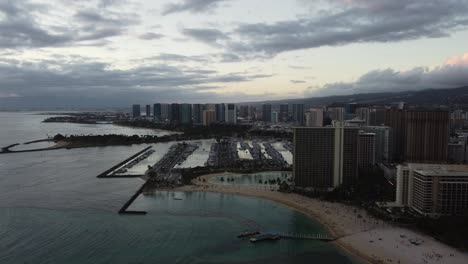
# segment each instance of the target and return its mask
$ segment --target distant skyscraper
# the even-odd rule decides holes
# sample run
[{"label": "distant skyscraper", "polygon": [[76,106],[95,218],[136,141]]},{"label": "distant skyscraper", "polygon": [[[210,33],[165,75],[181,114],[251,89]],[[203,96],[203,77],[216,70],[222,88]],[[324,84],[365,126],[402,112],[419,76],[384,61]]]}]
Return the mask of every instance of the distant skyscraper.
[{"label": "distant skyscraper", "polygon": [[294,128],[294,163],[294,167],[293,171],[295,184],[297,187],[318,189],[332,189],[337,187],[342,184],[350,184],[355,183],[357,179],[358,161],[358,129],[354,128],[345,128],[342,123],[337,123],[336,127],[321,127],[299,128]]},{"label": "distant skyscraper", "polygon": [[161,119],[161,113],[162,109],[161,108],[161,104],[158,103],[153,105],[153,118],[155,122],[159,122],[163,121]]},{"label": "distant skyscraper", "polygon": [[225,122],[226,114],[225,104],[217,104],[215,105],[216,115],[216,121],[221,122]]},{"label": "distant skyscraper", "polygon": [[304,105],[302,104],[293,104],[293,122],[294,122],[299,125],[304,125],[304,118],[305,120],[304,111]]},{"label": "distant skyscraper", "polygon": [[262,120],[265,122],[271,122],[272,109],[272,105],[270,104],[263,104],[262,107]]},{"label": "distant skyscraper", "polygon": [[176,125],[180,124],[180,107],[178,103],[172,103],[171,106],[170,117],[171,123]]},{"label": "distant skyscraper", "polygon": [[406,123],[406,128],[405,161],[415,163],[446,163],[448,158],[449,125],[449,113],[446,111],[407,111],[405,119]]},{"label": "distant skyscraper", "polygon": [[386,109],[380,108],[376,108],[378,109],[371,109],[370,114],[370,118],[369,125],[374,126],[380,126],[384,125],[385,121],[385,115]]},{"label": "distant skyscraper", "polygon": [[146,117],[150,117],[151,115],[151,105],[146,105]]},{"label": "distant skyscraper", "polygon": [[234,104],[226,104],[225,115],[225,121],[226,123],[235,124],[237,123],[237,112],[236,105]]},{"label": "distant skyscraper", "polygon": [[354,114],[356,113],[356,109],[357,109],[362,106],[361,104],[353,103],[349,103],[345,104],[343,108],[344,108],[344,112],[345,116],[347,114]]},{"label": "distant skyscraper", "polygon": [[203,113],[203,124],[204,126],[208,126],[215,122],[216,122],[216,111],[214,110],[204,110]]},{"label": "distant skyscraper", "polygon": [[248,110],[248,120],[251,121],[257,119],[255,118],[256,116],[255,117],[256,113],[256,107],[251,105],[249,105]]},{"label": "distant skyscraper", "polygon": [[306,111],[305,118],[306,120],[305,125],[308,127],[322,127],[323,125],[323,109],[310,109],[307,113]]},{"label": "distant skyscraper", "polygon": [[180,123],[186,125],[191,125],[192,123],[192,105],[190,104],[180,104]]},{"label": "distant skyscraper", "polygon": [[289,105],[287,104],[282,104],[280,105],[279,120],[282,122],[287,122],[289,118]]},{"label": "distant skyscraper", "polygon": [[141,112],[140,105],[138,104],[134,104],[132,107],[132,112],[133,118],[137,118],[141,116]]},{"label": "distant skyscraper", "polygon": [[271,115],[271,122],[274,123],[278,123],[279,119],[278,116],[279,118],[279,113],[277,112],[272,112]]},{"label": "distant skyscraper", "polygon": [[406,143],[405,136],[405,131],[406,127],[405,122],[405,112],[402,110],[392,109],[388,109],[385,114],[385,126],[391,127],[392,157],[392,162],[400,162],[404,161],[405,141]]},{"label": "distant skyscraper", "polygon": [[247,105],[241,105],[239,108],[239,116],[243,118],[246,118],[247,120],[249,111],[249,106]]},{"label": "distant skyscraper", "polygon": [[392,159],[391,128],[386,126],[365,126],[360,128],[366,132],[375,134],[375,158],[377,163],[382,163],[382,162],[386,163],[391,162]]},{"label": "distant skyscraper", "polygon": [[371,168],[376,164],[375,153],[375,139],[376,135],[373,133],[369,133],[361,132],[360,134],[359,132],[358,154],[358,168],[361,170],[367,170]]},{"label": "distant skyscraper", "polygon": [[360,120],[364,120],[366,125],[369,125],[370,123],[370,109],[368,108],[359,108],[357,109],[356,110],[356,117],[360,119]]},{"label": "distant skyscraper", "polygon": [[161,121],[171,120],[170,119],[171,113],[171,109],[172,109],[170,104],[161,104]]},{"label": "distant skyscraper", "polygon": [[200,104],[193,104],[193,123],[197,124],[201,124],[203,121],[203,114],[204,106]]},{"label": "distant skyscraper", "polygon": [[329,113],[329,117],[334,121],[344,121],[345,117],[344,119],[345,113],[345,109],[341,107],[333,107],[335,108],[330,108],[328,109]]},{"label": "distant skyscraper", "polygon": [[391,109],[386,112],[385,122],[387,126],[392,127],[392,140],[394,161],[399,162],[403,161],[415,163],[443,163],[447,162],[448,156],[449,124],[449,113],[446,111],[422,110],[413,110],[407,111],[403,110]]}]

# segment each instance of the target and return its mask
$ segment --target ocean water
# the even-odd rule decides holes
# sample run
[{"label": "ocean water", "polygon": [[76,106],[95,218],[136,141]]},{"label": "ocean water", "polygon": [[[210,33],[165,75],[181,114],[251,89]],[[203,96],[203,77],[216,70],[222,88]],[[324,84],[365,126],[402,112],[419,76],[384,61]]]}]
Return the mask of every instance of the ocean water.
[{"label": "ocean water", "polygon": [[[272,242],[253,244],[246,240],[236,238],[237,234],[248,228],[258,227],[262,230],[308,234],[326,232],[319,224],[294,210],[271,201],[225,194],[195,192],[191,193],[169,192],[157,192],[140,196],[131,206],[130,210],[145,210],[149,214],[142,216],[117,215],[117,211],[144,182],[140,178],[120,179],[96,179],[97,175],[145,147],[144,145],[74,149],[68,150],[64,149],[41,152],[6,154],[0,155],[0,263],[333,263],[354,263],[352,259],[330,244],[315,241],[295,240],[283,240]],[[5,126],[0,126],[0,134],[4,139]],[[17,134],[11,137],[24,141],[30,140],[21,139]],[[30,131],[28,135],[36,133]]]}]

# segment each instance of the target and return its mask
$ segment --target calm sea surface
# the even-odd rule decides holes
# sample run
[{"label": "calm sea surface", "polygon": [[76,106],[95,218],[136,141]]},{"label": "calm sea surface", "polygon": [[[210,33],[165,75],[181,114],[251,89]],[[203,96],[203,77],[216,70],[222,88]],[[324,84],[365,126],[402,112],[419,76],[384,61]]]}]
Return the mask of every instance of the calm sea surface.
[{"label": "calm sea surface", "polygon": [[[119,216],[116,212],[143,182],[140,178],[126,179],[97,179],[96,175],[145,147],[146,145],[120,147],[107,147],[10,154],[0,155],[0,263],[333,263],[356,263],[330,244],[312,241],[284,240],[268,243],[251,244],[248,240],[236,238],[237,234],[248,228],[259,227],[265,230],[298,233],[310,233],[325,232],[320,225],[298,212],[270,201],[224,194],[163,192],[140,196],[129,209],[134,210],[145,210],[149,213],[144,216]],[[0,113],[0,146],[44,138],[46,134],[62,133],[67,134],[114,133],[133,134],[147,132],[108,125],[45,124],[40,122],[45,117],[21,113]],[[206,142],[201,142],[200,155],[206,155]],[[196,157],[187,162],[199,165],[201,159]],[[270,174],[257,177],[277,178]],[[160,131],[147,130],[148,133],[165,133]],[[160,150],[167,149],[167,145],[160,145]],[[158,144],[153,147],[158,151]]]}]

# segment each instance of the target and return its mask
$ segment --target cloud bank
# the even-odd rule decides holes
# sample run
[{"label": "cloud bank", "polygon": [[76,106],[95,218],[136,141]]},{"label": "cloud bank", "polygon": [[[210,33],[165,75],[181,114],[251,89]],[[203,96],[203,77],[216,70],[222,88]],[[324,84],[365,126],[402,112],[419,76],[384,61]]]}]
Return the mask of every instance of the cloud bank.
[{"label": "cloud bank", "polygon": [[341,95],[364,93],[393,92],[408,91],[415,90],[445,88],[455,88],[468,86],[468,52],[463,55],[449,59],[444,65],[431,69],[424,67],[419,67],[406,71],[400,71],[392,69],[374,70],[362,75],[356,82],[340,82],[327,84],[321,87],[309,87],[306,96],[318,96]]},{"label": "cloud bank", "polygon": [[207,12],[212,10],[218,7],[220,3],[230,1],[228,0],[183,0],[182,2],[169,4],[164,7],[162,14],[165,15],[182,12],[187,12],[198,13]]},{"label": "cloud bank", "polygon": [[[253,55],[265,57],[271,57],[283,52],[327,46],[339,46],[354,43],[379,43],[394,42],[424,38],[438,38],[450,36],[454,32],[468,28],[468,2],[464,0],[391,0],[334,0],[332,7],[319,11],[316,15],[302,16],[298,19],[281,21],[270,23],[243,23],[229,31],[216,33],[216,40],[222,40],[226,50],[244,55],[249,58]],[[190,34],[190,32],[184,32],[187,36],[206,43],[212,43],[214,39]],[[215,29],[199,28],[198,31],[207,31]]]}]

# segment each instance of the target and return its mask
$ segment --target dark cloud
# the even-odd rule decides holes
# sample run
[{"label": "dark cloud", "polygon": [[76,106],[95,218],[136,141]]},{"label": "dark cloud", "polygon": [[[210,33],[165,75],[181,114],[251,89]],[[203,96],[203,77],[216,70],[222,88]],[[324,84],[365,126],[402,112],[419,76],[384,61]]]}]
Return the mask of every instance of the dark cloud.
[{"label": "dark cloud", "polygon": [[44,4],[36,4],[26,0],[24,1],[4,1],[0,3],[0,12],[4,14],[4,19],[0,20],[0,48],[44,47],[68,45],[101,45],[105,44],[107,38],[121,35],[125,33],[129,26],[133,25],[138,23],[138,16],[134,14],[127,14],[111,12],[105,9],[99,10],[82,10],[76,13],[69,21],[69,26],[47,26],[43,25],[38,17],[38,13],[45,15],[50,7]]},{"label": "dark cloud", "polygon": [[100,0],[98,4],[99,7],[102,8],[109,7],[107,6],[112,6],[121,5],[127,2],[126,0]]},{"label": "dark cloud", "polygon": [[162,34],[151,32],[147,32],[149,33],[142,34],[138,37],[141,39],[145,40],[149,40],[160,39],[164,37],[164,35]]},{"label": "dark cloud", "polygon": [[221,58],[220,62],[238,62],[242,60],[243,59],[239,56],[235,54],[229,53],[225,53],[218,56]]},{"label": "dark cloud", "polygon": [[162,54],[156,56],[150,57],[150,59],[173,62],[206,62],[211,61],[211,60],[210,56],[189,56],[176,54],[168,53],[160,53]]},{"label": "dark cloud", "polygon": [[198,29],[199,32],[209,32],[215,30],[212,35],[191,35],[195,39],[207,43],[219,40],[221,36],[226,41],[230,35],[231,40],[223,43],[227,51],[250,59],[253,53],[257,56],[270,57],[282,52],[326,46],[336,46],[354,43],[364,43],[375,42],[382,43],[427,38],[437,38],[449,36],[452,32],[468,28],[468,2],[464,0],[427,0],[423,1],[415,0],[377,0],[373,1],[363,0],[346,1],[342,0],[333,0],[334,5],[329,10],[321,10],[316,14],[292,20],[269,23],[242,24],[230,32],[223,33],[214,29]]},{"label": "dark cloud", "polygon": [[190,37],[194,39],[205,43],[211,45],[215,46],[219,45],[222,41],[225,41],[229,39],[229,38],[226,34],[221,31],[217,29],[211,29],[189,28],[184,28],[182,31],[183,34]]},{"label": "dark cloud", "polygon": [[365,93],[392,92],[419,90],[433,88],[455,88],[468,85],[468,64],[461,64],[447,65],[449,64],[431,69],[419,67],[406,71],[397,71],[392,69],[376,70],[371,71],[363,75],[355,82],[343,82],[327,84],[322,87],[311,87],[307,93],[314,96],[343,95]]},{"label": "dark cloud", "polygon": [[312,69],[312,67],[302,66],[292,65],[287,66],[292,69],[299,70],[303,70]]},{"label": "dark cloud", "polygon": [[185,12],[200,13],[210,11],[218,7],[221,2],[226,2],[230,0],[182,0],[182,1],[178,3],[174,3],[166,5],[161,14],[166,15],[174,13]]},{"label": "dark cloud", "polygon": [[126,26],[138,23],[138,16],[134,14],[128,14],[111,12],[104,9],[98,10],[100,9],[89,9],[87,10],[82,10],[78,11],[75,15],[76,20],[85,24],[92,24],[96,25],[97,24],[103,26]]},{"label": "dark cloud", "polygon": [[300,80],[290,80],[291,83],[296,84],[301,84],[306,83],[306,81]]},{"label": "dark cloud", "polygon": [[[52,56],[48,61],[36,62],[22,62],[12,59],[0,58],[0,93],[3,100],[18,98],[35,98],[49,102],[44,98],[65,98],[69,101],[78,100],[77,98],[96,98],[102,101],[108,101],[109,105],[124,101],[129,104],[133,101],[161,98],[163,92],[167,101],[180,101],[182,97],[186,102],[192,102],[202,98],[221,98],[222,96],[215,93],[217,87],[230,83],[248,82],[261,78],[267,78],[272,75],[254,75],[246,73],[238,73],[222,74],[217,71],[198,67],[172,66],[166,63],[147,66],[142,66],[126,70],[114,69],[112,65],[102,62],[91,61],[81,57],[65,57],[61,55],[56,58]],[[235,97],[229,97],[232,101]]]},{"label": "dark cloud", "polygon": [[22,2],[18,1],[2,1],[0,4],[0,13],[3,13],[4,19],[0,21],[0,48],[15,48],[19,46],[44,46],[55,45],[69,41],[70,37],[62,34],[53,34],[37,25],[37,23],[32,13],[36,11],[40,11],[46,9],[46,5],[33,4],[27,1]]}]

